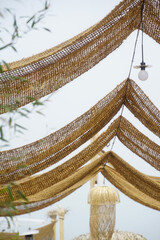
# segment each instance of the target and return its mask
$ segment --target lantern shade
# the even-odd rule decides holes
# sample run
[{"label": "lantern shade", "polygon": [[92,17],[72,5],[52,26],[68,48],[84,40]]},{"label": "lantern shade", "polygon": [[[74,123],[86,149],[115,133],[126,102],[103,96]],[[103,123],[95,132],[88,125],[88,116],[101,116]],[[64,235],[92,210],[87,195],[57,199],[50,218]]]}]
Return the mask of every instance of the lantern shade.
[{"label": "lantern shade", "polygon": [[90,190],[89,201],[87,201],[91,204],[90,213],[90,239],[93,240],[97,239],[98,240],[110,240],[114,231],[115,223],[115,214],[116,210],[115,208],[115,204],[120,201],[119,199],[119,195],[117,190],[111,187],[105,186],[97,186],[99,187],[95,187]]},{"label": "lantern shade", "polygon": [[92,188],[90,191],[89,197],[88,199],[88,203],[92,205],[103,205],[107,203],[110,203],[115,204],[119,202],[120,202],[119,195],[118,191],[114,188],[109,186],[99,186]]}]

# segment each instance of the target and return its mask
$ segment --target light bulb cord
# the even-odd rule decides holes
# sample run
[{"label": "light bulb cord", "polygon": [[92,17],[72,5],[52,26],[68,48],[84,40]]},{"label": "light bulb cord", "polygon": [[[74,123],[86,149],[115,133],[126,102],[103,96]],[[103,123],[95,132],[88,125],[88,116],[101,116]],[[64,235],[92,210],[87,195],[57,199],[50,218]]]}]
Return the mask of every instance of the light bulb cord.
[{"label": "light bulb cord", "polygon": [[124,100],[121,110],[119,122],[117,127],[115,135],[112,143],[111,150],[112,152],[113,146],[114,146],[118,131],[120,126],[121,120],[123,114],[125,102],[126,101],[126,97],[128,86],[129,81],[133,65],[135,55],[138,39],[140,28],[141,26],[142,32],[142,62],[144,58],[143,47],[143,13],[145,0],[143,0],[141,9],[141,13],[139,25],[137,32],[136,38],[134,46],[134,48],[132,56],[131,63],[128,76],[127,80],[125,93]]},{"label": "light bulb cord", "polygon": [[142,58],[142,64],[144,64],[144,51],[143,38],[143,31],[144,33],[143,28],[143,13],[145,0],[143,0],[141,11],[141,18],[140,25],[139,29],[141,27],[142,34],[141,43]]},{"label": "light bulb cord", "polygon": [[144,64],[144,54],[143,41],[143,21],[141,25],[142,25],[142,40],[141,44],[142,54],[142,64]]}]

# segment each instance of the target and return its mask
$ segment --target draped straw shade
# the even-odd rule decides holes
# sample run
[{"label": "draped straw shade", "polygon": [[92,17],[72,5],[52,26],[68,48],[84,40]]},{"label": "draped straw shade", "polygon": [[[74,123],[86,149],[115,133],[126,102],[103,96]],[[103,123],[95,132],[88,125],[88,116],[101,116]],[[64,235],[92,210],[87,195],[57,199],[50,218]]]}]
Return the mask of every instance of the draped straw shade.
[{"label": "draped straw shade", "polygon": [[[14,200],[14,204],[18,211],[12,213],[15,215],[35,211],[52,204],[67,196],[86,182],[95,174],[100,171],[107,179],[128,196],[136,201],[154,209],[160,210],[160,182],[159,178],[150,177],[143,174],[134,169],[130,166],[118,156],[113,153],[107,153],[93,164],[84,166],[91,159],[102,150],[115,136],[129,149],[157,170],[160,170],[160,146],[146,136],[121,115],[110,124],[111,119],[117,114],[121,107],[125,105],[136,118],[146,127],[160,138],[160,111],[151,101],[133,80],[127,79],[120,84],[90,109],[80,116],[62,128],[39,140],[24,146],[9,150],[0,152],[0,189],[1,193],[0,198],[1,209],[0,216],[7,215],[6,202],[10,200],[10,196],[6,189],[6,184],[15,181],[17,182],[11,187]],[[42,53],[20,61],[9,64],[9,70],[3,66],[3,71],[0,75],[0,113],[6,112],[8,108],[13,109],[24,105],[35,99],[45,96],[63,86],[90,69],[112,52],[135,30],[140,26],[142,4],[143,0],[123,0],[102,20],[87,30],[71,39],[57,46]],[[160,0],[145,0],[143,12],[143,31],[150,36],[158,43],[160,43],[160,14]],[[113,213],[116,201],[116,192],[112,196],[110,188],[102,195],[102,191],[106,188],[102,188],[100,192],[100,199],[97,194],[95,200],[93,196],[91,198],[91,210],[93,206],[100,210],[103,206]],[[32,176],[35,174],[51,166],[63,159],[90,139],[106,126],[107,126],[97,139],[77,154],[58,166],[40,175]],[[18,193],[19,189],[30,201],[26,204],[28,210],[20,203],[21,197]],[[108,166],[104,168],[102,164],[106,163],[106,158],[112,163],[112,167]],[[93,198],[95,203],[98,202],[102,204],[92,205]]]}]

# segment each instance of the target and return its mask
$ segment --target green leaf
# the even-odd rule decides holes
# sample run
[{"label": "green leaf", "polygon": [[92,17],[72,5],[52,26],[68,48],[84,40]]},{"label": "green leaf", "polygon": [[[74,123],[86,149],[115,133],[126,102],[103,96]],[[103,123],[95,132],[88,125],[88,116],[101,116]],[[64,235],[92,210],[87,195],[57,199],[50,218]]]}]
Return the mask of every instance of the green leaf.
[{"label": "green leaf", "polygon": [[35,24],[35,20],[34,19],[31,25],[31,28],[33,28]]},{"label": "green leaf", "polygon": [[26,23],[28,24],[33,18],[34,20],[35,15],[34,14],[31,18],[30,17]]},{"label": "green leaf", "polygon": [[24,165],[18,165],[18,169],[25,168],[29,165],[22,164]]},{"label": "green leaf", "polygon": [[12,194],[12,190],[9,184],[7,187],[7,188],[9,196],[12,202],[13,201],[14,201],[13,195]]},{"label": "green leaf", "polygon": [[25,108],[22,108],[22,110],[28,112],[26,113],[31,113],[31,111]]},{"label": "green leaf", "polygon": [[4,188],[0,190],[0,195],[8,191],[7,187],[4,187]]},{"label": "green leaf", "polygon": [[2,138],[0,138],[1,141],[8,142],[6,139]]},{"label": "green leaf", "polygon": [[3,138],[4,135],[3,134],[3,126],[0,126],[0,138],[4,139]]},{"label": "green leaf", "polygon": [[43,105],[43,103],[39,101],[37,101],[33,102],[34,107],[36,105]]},{"label": "green leaf", "polygon": [[51,32],[51,30],[45,27],[43,29],[49,32]]},{"label": "green leaf", "polygon": [[17,192],[21,197],[21,198],[27,202],[28,202],[28,200],[23,193],[19,190],[17,190]]},{"label": "green leaf", "polygon": [[33,101],[37,100],[36,99],[32,97],[28,96],[26,96],[26,99]]},{"label": "green leaf", "polygon": [[28,115],[20,111],[18,111],[19,114],[24,117],[28,118]]},{"label": "green leaf", "polygon": [[0,46],[0,51],[12,45],[12,41],[11,43],[9,43],[1,47]]},{"label": "green leaf", "polygon": [[24,127],[16,123],[15,123],[14,127],[16,128],[17,127],[23,129],[23,130],[27,130],[28,129]]},{"label": "green leaf", "polygon": [[12,123],[12,118],[10,117],[8,122],[10,127],[11,127]]},{"label": "green leaf", "polygon": [[12,108],[6,105],[7,106],[4,106],[6,112],[11,112],[12,110]]},{"label": "green leaf", "polygon": [[3,59],[2,62],[6,67],[7,70],[10,70],[9,66]]},{"label": "green leaf", "polygon": [[16,52],[17,52],[17,50],[12,44],[11,48]]},{"label": "green leaf", "polygon": [[7,147],[11,145],[8,144],[3,144],[5,145],[1,145],[1,148]]},{"label": "green leaf", "polygon": [[27,203],[22,203],[22,204],[29,213],[29,209],[27,205],[25,204]]},{"label": "green leaf", "polygon": [[12,9],[6,8],[4,8],[6,11],[12,15],[13,14],[11,10]]},{"label": "green leaf", "polygon": [[47,10],[49,8],[49,4],[47,0],[45,3],[45,9]]},{"label": "green leaf", "polygon": [[4,42],[2,38],[1,37],[0,40],[3,44]]},{"label": "green leaf", "polygon": [[[6,221],[7,221],[8,228],[12,227],[11,226],[9,219],[6,217]],[[8,215],[11,213],[7,210],[4,211],[8,214],[6,215]]]},{"label": "green leaf", "polygon": [[18,79],[22,82],[28,82],[28,79],[24,78],[25,77],[21,77]]},{"label": "green leaf", "polygon": [[24,134],[24,132],[20,130],[17,130],[15,131],[21,134]]},{"label": "green leaf", "polygon": [[0,63],[0,73],[4,72],[3,71],[2,65]]},{"label": "green leaf", "polygon": [[15,14],[13,17],[14,18],[13,25],[15,27],[17,27],[17,22]]},{"label": "green leaf", "polygon": [[42,112],[38,111],[35,112],[41,115],[45,116]]},{"label": "green leaf", "polygon": [[12,204],[14,203],[10,201],[9,203],[8,201],[8,205],[7,203],[8,207],[9,207],[15,211],[17,211],[16,207]]},{"label": "green leaf", "polygon": [[19,185],[15,182],[10,182],[10,185],[15,186]]}]

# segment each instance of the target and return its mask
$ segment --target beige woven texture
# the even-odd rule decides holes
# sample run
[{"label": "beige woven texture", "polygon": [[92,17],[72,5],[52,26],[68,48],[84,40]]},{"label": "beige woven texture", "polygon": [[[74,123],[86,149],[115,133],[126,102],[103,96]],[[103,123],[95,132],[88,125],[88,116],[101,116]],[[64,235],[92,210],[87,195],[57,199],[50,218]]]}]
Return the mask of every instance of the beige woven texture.
[{"label": "beige woven texture", "polygon": [[90,203],[91,204],[90,209],[90,239],[92,240],[96,239],[98,240],[103,239],[107,240],[111,239],[112,235],[114,231],[115,223],[115,214],[116,210],[115,208],[115,204],[120,201],[119,198],[119,194],[117,190],[112,187],[106,186],[98,186],[91,188],[89,198],[90,196],[88,203]]},{"label": "beige woven texture", "polygon": [[[0,183],[4,183],[22,178],[27,175],[30,175],[40,171],[53,164],[57,162],[66,156],[87,141],[106,125],[117,112],[120,108],[124,99],[125,91],[124,87],[126,83],[124,82],[118,86],[110,93],[100,101],[88,111],[64,127],[48,136],[33,143],[11,150],[0,152],[0,156],[1,166],[0,164],[1,176]],[[18,167],[22,165],[26,165],[26,167],[20,168]]]},{"label": "beige woven texture", "polygon": [[[159,178],[147,176],[139,172],[130,166],[114,153],[108,152],[91,164],[84,165],[104,148],[115,135],[124,145],[158,170],[160,170],[160,147],[148,138],[132,125],[128,120],[121,116],[116,119],[97,139],[76,155],[59,166],[41,175],[28,177],[56,163],[71,153],[105,127],[124,104],[149,130],[160,137],[160,112],[138,86],[134,81],[128,79],[119,85],[110,93],[89,110],[78,118],[59,130],[42,139],[30,144],[18,148],[0,152],[0,185],[0,189],[4,188],[3,184],[17,180],[17,185],[12,186],[12,193],[15,200],[15,205],[19,211],[12,213],[15,215],[27,212],[26,208],[20,202],[20,195],[16,192],[20,189],[30,202],[26,205],[29,211],[34,211],[40,209],[56,202],[65,197],[81,186],[92,177],[100,170],[106,177],[110,181],[118,188],[131,198],[145,205],[155,209],[160,210],[160,182]],[[1,113],[6,112],[6,106],[13,108],[16,99],[19,98],[19,102],[18,107],[30,102],[28,97],[39,98],[48,94],[61,87],[83,73],[91,68],[121,44],[122,42],[131,32],[139,27],[142,4],[143,0],[127,0],[120,3],[110,14],[97,24],[74,38],[56,47],[38,55],[10,64],[10,71],[6,70],[0,75],[1,79],[0,99],[1,103]],[[144,31],[160,44],[160,35],[158,34],[160,26],[159,17],[160,2],[157,0],[145,0],[143,19]],[[2,191],[0,196],[1,208],[0,216],[7,214],[3,208],[5,202],[10,200],[8,192]],[[112,167],[107,166],[103,168],[106,158],[110,161]],[[27,165],[21,169],[20,165]],[[21,78],[24,77],[25,81]]]},{"label": "beige woven texture", "polygon": [[[34,99],[38,99],[58,89],[90,69],[121,45],[121,44],[135,29],[139,28],[142,4],[143,0],[124,0],[112,10],[104,19],[82,33],[55,47],[36,55],[19,61],[8,64],[10,70],[7,70],[4,65],[4,72],[0,75],[1,87],[0,92],[1,100],[0,105],[1,103],[0,113],[8,111],[8,108],[15,109],[16,106],[20,107],[30,102]],[[159,16],[160,2],[157,0],[146,0],[144,5],[143,24],[144,32],[154,39],[156,41],[160,44],[160,37],[158,33],[160,30]]]},{"label": "beige woven texture", "polygon": [[[67,196],[82,185],[87,181],[93,177],[100,170],[106,178],[125,194],[134,200],[144,205],[157,210],[160,210],[160,201],[156,199],[159,198],[159,193],[160,183],[159,178],[148,176],[139,172],[118,156],[112,152],[108,152],[94,162],[84,167],[77,172],[59,182],[59,183],[52,186],[43,191],[33,195],[29,197],[30,203],[25,206],[15,201],[15,205],[18,210],[17,212],[13,212],[14,215],[22,214],[27,212],[26,207],[28,208],[28,212],[30,212],[38,210],[56,202]],[[1,208],[1,216],[6,215],[5,208]],[[104,162],[109,162],[109,165],[112,164],[112,167],[108,166],[104,166]]]},{"label": "beige woven texture", "polygon": [[106,240],[110,240],[114,231],[115,223],[115,218],[116,212],[115,205],[110,203],[102,205],[91,205],[90,212],[90,240],[95,240],[95,239],[99,240],[103,239]]},{"label": "beige woven texture", "polygon": [[[61,129],[44,138],[30,144],[11,150],[0,152],[1,170],[0,184],[20,179],[40,171],[52,165],[62,159],[88,140],[105,126],[118,111],[122,105],[124,103],[137,118],[148,128],[157,135],[160,136],[160,112],[137,85],[133,80],[127,80],[118,85],[114,90],[101,100],[93,107],[85,113]],[[127,121],[120,119],[120,124],[118,132],[116,131],[112,132],[112,137],[117,134],[121,142],[134,152],[144,159],[154,167],[160,171],[160,149],[158,145],[146,137],[135,128]],[[27,165],[21,169],[21,165]],[[115,124],[113,128],[118,128]],[[84,153],[88,155],[88,151]],[[111,137],[109,137],[110,141]]]},{"label": "beige woven texture", "polygon": [[[142,0],[134,1],[136,0],[124,0],[117,6],[101,21],[82,33],[63,43],[53,48],[41,53],[23,60],[9,64],[9,71],[4,66],[4,71],[1,75],[1,87],[0,91],[1,99],[1,103],[0,113],[6,112],[9,108],[13,109],[17,106],[20,107],[30,102],[34,99],[38,99],[58,89],[90,69],[121,45],[121,44],[135,29],[139,28],[142,3]],[[159,7],[160,1],[146,0],[144,10],[144,31],[159,43],[160,41],[159,34],[157,34],[159,27],[159,18],[157,10]],[[157,14],[151,15],[153,12]]]}]

